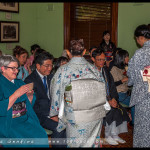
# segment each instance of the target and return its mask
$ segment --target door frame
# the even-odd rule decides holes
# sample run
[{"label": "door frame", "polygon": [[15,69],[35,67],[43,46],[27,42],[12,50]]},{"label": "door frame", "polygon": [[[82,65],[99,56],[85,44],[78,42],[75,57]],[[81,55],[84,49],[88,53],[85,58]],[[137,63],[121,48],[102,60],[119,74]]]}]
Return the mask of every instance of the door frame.
[{"label": "door frame", "polygon": [[[64,2],[64,49],[68,49],[69,45],[70,37],[70,2]],[[112,2],[112,26],[111,37],[111,41],[115,43],[115,44],[117,48],[117,42],[118,38],[117,40],[118,28],[118,2]]]}]

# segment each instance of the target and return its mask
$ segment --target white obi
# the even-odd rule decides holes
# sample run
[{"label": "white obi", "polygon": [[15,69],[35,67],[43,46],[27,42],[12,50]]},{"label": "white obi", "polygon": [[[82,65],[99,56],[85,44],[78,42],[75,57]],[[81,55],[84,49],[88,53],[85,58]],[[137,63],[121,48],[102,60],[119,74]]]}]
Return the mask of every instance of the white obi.
[{"label": "white obi", "polygon": [[89,122],[100,119],[101,118],[105,116],[106,114],[105,110],[104,105],[106,102],[106,94],[105,83],[97,81],[98,80],[92,79],[79,79],[71,82],[71,84],[67,87],[69,87],[68,90],[65,91],[65,101],[69,106],[73,108],[73,110],[75,118],[75,122],[78,123]]}]

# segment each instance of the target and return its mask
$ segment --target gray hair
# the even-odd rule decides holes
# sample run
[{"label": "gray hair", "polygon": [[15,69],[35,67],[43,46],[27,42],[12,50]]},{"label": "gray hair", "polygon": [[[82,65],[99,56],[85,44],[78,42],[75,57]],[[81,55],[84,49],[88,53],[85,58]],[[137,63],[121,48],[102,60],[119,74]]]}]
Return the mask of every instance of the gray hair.
[{"label": "gray hair", "polygon": [[18,59],[15,57],[11,55],[4,55],[0,56],[0,73],[2,73],[1,67],[3,66],[7,66],[12,62],[17,62],[19,66],[19,64]]}]

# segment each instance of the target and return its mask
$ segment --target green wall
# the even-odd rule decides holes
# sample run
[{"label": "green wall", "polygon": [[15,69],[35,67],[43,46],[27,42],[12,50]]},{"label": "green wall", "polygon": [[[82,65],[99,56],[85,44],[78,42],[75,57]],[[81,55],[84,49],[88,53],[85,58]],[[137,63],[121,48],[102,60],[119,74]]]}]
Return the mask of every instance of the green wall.
[{"label": "green wall", "polygon": [[[20,39],[19,43],[10,43],[8,44],[4,43],[0,43],[0,49],[6,54],[12,54],[12,49],[6,49],[7,45],[8,45],[13,48],[14,48],[16,44],[20,45],[26,49],[30,52],[30,46],[35,43],[39,44],[42,48],[50,52],[55,56],[53,57],[59,57],[61,54],[63,50],[64,45],[63,44],[64,38],[63,33],[64,35],[63,24],[63,3],[59,2],[55,3],[49,2],[45,3],[39,3],[20,2],[19,9],[19,13],[11,13],[12,17],[11,21],[19,21],[20,23]],[[150,3],[127,3],[119,2],[118,13],[118,47],[121,47],[129,51],[131,57],[138,48],[134,39],[134,31],[137,26],[141,24],[146,24],[150,23]],[[6,12],[4,12],[0,11],[0,20],[4,21],[8,21],[10,20],[5,19],[5,16]]]},{"label": "green wall", "polygon": [[129,51],[130,57],[131,58],[136,50],[138,49],[136,42],[134,39],[134,32],[137,26],[143,24],[149,24],[150,22],[150,3],[124,3],[120,2],[119,4],[118,11],[118,47],[120,47]]},{"label": "green wall", "polygon": [[[63,22],[63,3],[23,3],[21,2],[19,6],[19,13],[11,13],[12,17],[12,19],[10,20],[6,19],[5,16],[6,12],[0,12],[0,20],[2,21],[19,21],[20,23],[20,39],[19,43],[0,43],[0,48],[3,52],[5,54],[12,54],[12,50],[15,46],[16,45],[20,45],[26,49],[30,52],[30,47],[31,45],[36,43],[40,45],[41,47],[42,48],[50,52],[55,56],[53,57],[59,57],[61,54],[63,50]],[[9,45],[10,49],[7,49],[7,45]]]},{"label": "green wall", "polygon": [[37,33],[38,33],[37,37],[38,43],[41,47],[50,52],[55,56],[53,57],[60,57],[60,56],[62,53],[64,45],[63,40],[64,42],[64,39],[63,34],[64,36],[63,30],[64,26],[63,25],[63,3],[38,3],[37,6]]},{"label": "green wall", "polygon": [[[30,46],[35,43],[37,43],[37,32],[36,17],[35,17],[37,13],[36,14],[37,9],[34,3],[20,3],[19,8],[19,13],[11,13],[11,20],[6,19],[5,16],[6,12],[0,12],[0,20],[3,21],[19,21],[20,23],[20,32],[19,37],[20,35],[20,39],[19,43],[0,43],[0,48],[3,52],[5,54],[12,54],[12,48],[16,47],[14,46],[16,45],[20,45],[29,51],[30,51]],[[10,47],[10,49],[7,49],[7,45],[11,46]]]}]

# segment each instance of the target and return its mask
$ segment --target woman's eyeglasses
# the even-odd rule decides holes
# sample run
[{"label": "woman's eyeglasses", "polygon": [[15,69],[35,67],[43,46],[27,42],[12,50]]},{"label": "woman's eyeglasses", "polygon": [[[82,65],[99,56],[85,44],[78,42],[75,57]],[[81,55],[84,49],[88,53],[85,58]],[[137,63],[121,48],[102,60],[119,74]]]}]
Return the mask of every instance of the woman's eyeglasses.
[{"label": "woman's eyeglasses", "polygon": [[16,67],[11,67],[5,66],[3,67],[12,69],[12,71],[18,70],[18,68]]}]

